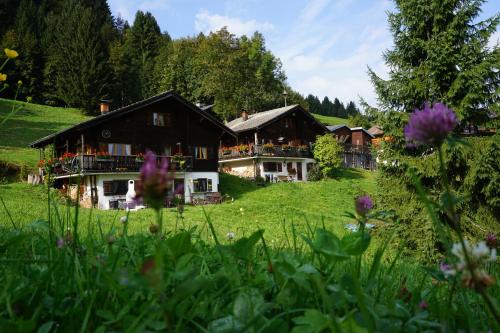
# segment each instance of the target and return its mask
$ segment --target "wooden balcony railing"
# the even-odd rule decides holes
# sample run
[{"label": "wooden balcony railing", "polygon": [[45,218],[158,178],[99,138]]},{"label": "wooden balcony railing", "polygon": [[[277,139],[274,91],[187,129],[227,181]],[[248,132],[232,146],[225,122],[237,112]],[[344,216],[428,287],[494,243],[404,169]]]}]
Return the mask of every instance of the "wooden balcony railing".
[{"label": "wooden balcony railing", "polygon": [[294,146],[282,146],[276,145],[272,146],[264,145],[251,145],[247,148],[243,150],[241,146],[230,147],[224,148],[219,149],[219,159],[222,160],[259,156],[287,157],[312,157],[312,154],[310,148],[306,146],[302,146],[298,147]]},{"label": "wooden balcony railing", "polygon": [[[53,172],[57,175],[80,173],[103,173],[138,172],[143,164],[143,160],[134,155],[128,156],[106,156],[105,158],[94,155],[79,155],[72,158],[62,160],[53,167]],[[163,159],[166,158],[168,162],[168,169],[171,171],[191,171],[193,166],[193,156],[158,156],[157,161],[158,165],[161,165]]]}]

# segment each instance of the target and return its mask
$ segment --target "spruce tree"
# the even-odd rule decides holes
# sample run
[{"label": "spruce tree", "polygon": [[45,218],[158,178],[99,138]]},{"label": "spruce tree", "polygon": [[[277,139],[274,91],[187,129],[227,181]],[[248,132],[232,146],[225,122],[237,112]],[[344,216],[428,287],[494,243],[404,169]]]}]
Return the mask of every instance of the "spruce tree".
[{"label": "spruce tree", "polygon": [[487,46],[490,36],[494,33],[500,21],[500,13],[482,22],[476,21],[485,0],[395,0],[395,12],[389,13],[389,25],[393,36],[394,48],[385,52],[384,59],[390,70],[388,80],[383,80],[369,68],[369,74],[377,92],[380,107],[385,111],[399,111],[410,112],[419,107],[426,101],[432,102],[441,101],[452,107],[463,124],[472,121],[477,124],[486,120],[492,106],[499,102],[500,64],[500,52],[498,45],[490,50]]},{"label": "spruce tree", "polygon": [[101,98],[108,97],[110,92],[109,79],[110,72],[102,45],[100,28],[95,19],[92,9],[84,6],[78,1],[68,0],[64,4],[60,13],[51,17],[47,27],[53,31],[49,43],[49,52],[46,70],[47,79],[53,81],[53,97],[64,102],[68,106],[83,108],[88,114],[94,114],[98,112],[98,103]]},{"label": "spruce tree", "polygon": [[161,40],[161,32],[156,20],[152,14],[148,12],[137,11],[134,22],[126,36],[125,48],[126,56],[131,60],[134,67],[134,71],[137,75],[136,92],[137,99],[143,99],[149,97],[154,94],[155,90],[153,80],[154,76],[155,60],[159,53]]}]

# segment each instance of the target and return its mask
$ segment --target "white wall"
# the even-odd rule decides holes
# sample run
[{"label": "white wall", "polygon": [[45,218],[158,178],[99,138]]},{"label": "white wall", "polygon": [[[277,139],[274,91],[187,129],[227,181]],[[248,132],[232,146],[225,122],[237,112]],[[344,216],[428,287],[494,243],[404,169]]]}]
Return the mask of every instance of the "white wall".
[{"label": "white wall", "polygon": [[[135,180],[139,178],[139,173],[127,173],[121,174],[100,174],[96,176],[97,194],[98,192],[98,208],[106,210],[110,208],[109,201],[114,201],[120,199],[125,200],[125,195],[113,196],[104,196],[103,183],[105,181],[120,180]],[[189,203],[193,189],[193,180],[199,178],[206,178],[212,180],[212,192],[218,192],[219,188],[219,174],[216,172],[189,172],[185,173],[175,173],[175,179],[184,179],[185,202]],[[85,185],[90,196],[90,186],[88,181]]]},{"label": "white wall", "polygon": [[184,181],[185,187],[184,189],[185,193],[185,201],[189,203],[191,200],[191,195],[193,192],[193,179],[203,178],[212,179],[212,192],[219,192],[219,176],[218,172],[190,172],[185,174],[185,183]]},{"label": "white wall", "polygon": [[[265,178],[266,175],[272,175],[275,177],[280,176],[284,176],[288,177],[290,175],[287,169],[287,163],[292,163],[292,167],[298,172],[297,164],[302,164],[302,181],[307,181],[307,163],[315,163],[315,160],[311,158],[294,159],[292,158],[272,158],[274,159],[259,158],[257,166],[260,170],[261,176]],[[276,172],[264,171],[264,162],[274,162],[282,164],[282,172]],[[293,180],[298,180],[297,174],[293,176]]]}]

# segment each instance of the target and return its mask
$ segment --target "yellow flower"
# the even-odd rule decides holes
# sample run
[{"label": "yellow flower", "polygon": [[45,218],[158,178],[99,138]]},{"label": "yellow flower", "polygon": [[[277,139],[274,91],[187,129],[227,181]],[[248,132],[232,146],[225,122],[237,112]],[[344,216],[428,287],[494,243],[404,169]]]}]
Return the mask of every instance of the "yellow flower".
[{"label": "yellow flower", "polygon": [[29,95],[26,99],[28,103],[31,103],[32,101],[32,97],[30,96]]},{"label": "yellow flower", "polygon": [[17,84],[20,86],[22,85],[22,81],[20,79]]},{"label": "yellow flower", "polygon": [[18,57],[18,54],[15,50],[11,50],[7,48],[5,48],[4,51],[6,55],[9,59],[13,59]]},{"label": "yellow flower", "polygon": [[6,81],[7,79],[7,74],[0,73],[0,82]]}]

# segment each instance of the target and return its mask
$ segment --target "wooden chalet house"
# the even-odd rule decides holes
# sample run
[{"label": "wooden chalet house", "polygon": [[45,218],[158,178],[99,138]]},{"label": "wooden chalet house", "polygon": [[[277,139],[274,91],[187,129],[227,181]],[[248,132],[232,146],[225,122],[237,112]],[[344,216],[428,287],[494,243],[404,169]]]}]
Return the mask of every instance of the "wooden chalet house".
[{"label": "wooden chalet house", "polygon": [[226,124],[229,128],[237,134],[237,141],[226,136],[227,140],[222,142],[219,152],[219,163],[223,171],[235,175],[248,178],[262,177],[268,181],[307,181],[307,173],[315,162],[313,158],[311,149],[317,135],[322,135],[328,132],[327,128],[299,105],[292,105],[267,111],[251,114],[243,112],[241,116]]},{"label": "wooden chalet house", "polygon": [[[219,184],[217,151],[220,140],[236,137],[235,133],[222,124],[213,116],[173,92],[166,92],[161,94],[113,111],[109,111],[109,104],[101,104],[101,115],[33,142],[29,146],[41,149],[41,157],[46,160],[50,159],[55,180],[55,187],[79,191],[82,206],[87,207],[94,206],[102,209],[119,208],[125,201],[130,186],[138,178],[146,150],[150,150],[157,154],[159,160],[164,157],[169,160],[169,168],[175,178],[172,186],[184,185],[184,197],[186,202],[208,198],[217,194]],[[47,156],[46,146],[53,145],[53,156]]]},{"label": "wooden chalet house", "polygon": [[343,157],[343,167],[349,167],[371,169],[375,169],[376,165],[371,148],[372,141],[374,137],[370,132],[361,127],[350,128],[345,125],[334,125],[332,126],[327,126],[328,129],[337,140],[339,142],[344,146]]}]

